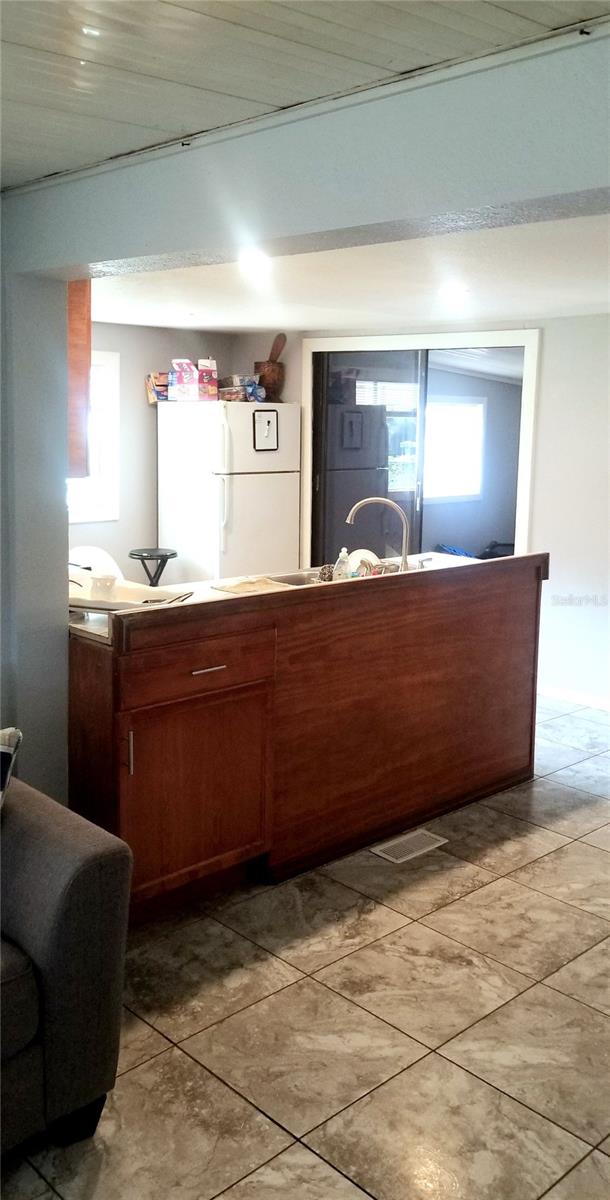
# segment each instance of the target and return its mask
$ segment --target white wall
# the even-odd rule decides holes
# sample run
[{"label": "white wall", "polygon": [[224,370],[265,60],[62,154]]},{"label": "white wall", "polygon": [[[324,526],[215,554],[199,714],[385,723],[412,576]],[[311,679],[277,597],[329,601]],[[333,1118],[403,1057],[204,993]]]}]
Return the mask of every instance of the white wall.
[{"label": "white wall", "polygon": [[532,506],[531,549],[551,552],[551,577],[544,590],[538,683],[543,691],[578,702],[609,705],[610,652],[608,594],[609,586],[609,372],[610,318],[602,315],[544,322],[536,430]]},{"label": "white wall", "polygon": [[[609,566],[609,391],[610,317],[602,315],[533,321],[496,323],[496,329],[539,328],[542,334],[535,431],[535,450],[531,504],[530,551],[550,552],[550,578],[543,589],[539,669],[540,690],[579,703],[606,706],[610,705]],[[301,394],[303,337],[337,337],[337,331],[316,330],[290,335],[290,357],[287,363],[285,397]],[[346,336],[367,336],[371,330],[344,330]],[[404,329],[407,334],[426,333],[424,327]],[[248,335],[253,341],[266,335]],[[456,325],[455,332],[471,327]],[[238,336],[234,353],[240,353]]]},{"label": "white wall", "polygon": [[[1,726],[16,725],[25,731],[18,762],[20,775],[63,799],[67,769],[67,597],[65,564],[69,547],[65,482],[67,462],[67,372],[65,355],[56,353],[67,345],[65,286],[58,280],[21,277],[4,279],[3,312],[3,368],[6,373],[2,410],[2,703]],[[6,404],[6,389],[16,399],[14,404]]]},{"label": "white wall", "polygon": [[475,554],[491,541],[514,542],[515,532],[516,490],[519,435],[521,385],[467,374],[437,369],[430,365],[428,373],[428,397],[469,397],[486,398],[486,408],[482,493],[480,498],[439,502],[424,502],[422,529],[422,550],[431,550],[439,543],[461,546]]},{"label": "white wall", "polygon": [[147,404],[143,377],[152,370],[167,370],[172,358],[216,357],[221,373],[230,372],[231,335],[148,327],[94,323],[92,343],[95,350],[117,351],[120,355],[120,512],[118,521],[74,524],[69,525],[69,546],[99,545],[113,556],[127,577],[145,581],[141,565],[128,557],[130,548],[157,545],[157,467],[156,408]]}]

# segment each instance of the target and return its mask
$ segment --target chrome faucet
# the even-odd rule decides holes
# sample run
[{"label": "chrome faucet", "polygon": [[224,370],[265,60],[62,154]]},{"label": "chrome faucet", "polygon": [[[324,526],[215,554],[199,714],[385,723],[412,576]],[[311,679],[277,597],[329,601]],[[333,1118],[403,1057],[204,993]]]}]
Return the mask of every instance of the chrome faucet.
[{"label": "chrome faucet", "polygon": [[399,516],[402,522],[401,572],[409,570],[407,558],[410,532],[408,520],[403,510],[398,504],[391,500],[383,497],[370,497],[357,502],[352,508],[346,518],[346,523],[353,525],[356,514],[365,506],[371,504],[380,504],[388,507],[395,511]]}]

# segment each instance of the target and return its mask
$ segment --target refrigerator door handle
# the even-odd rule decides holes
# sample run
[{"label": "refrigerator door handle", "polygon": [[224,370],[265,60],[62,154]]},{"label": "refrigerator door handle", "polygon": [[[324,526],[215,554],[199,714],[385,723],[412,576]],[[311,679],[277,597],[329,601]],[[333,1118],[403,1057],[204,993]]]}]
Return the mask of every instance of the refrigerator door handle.
[{"label": "refrigerator door handle", "polygon": [[415,503],[415,510],[418,514],[421,508],[422,486],[421,480],[417,480],[416,484]]},{"label": "refrigerator door handle", "polygon": [[226,551],[226,530],[228,523],[229,516],[227,488],[227,481],[225,476],[221,476],[220,481],[222,489],[221,526],[221,536],[220,541],[222,554]]},{"label": "refrigerator door handle", "polygon": [[229,461],[230,451],[230,429],[228,419],[223,411],[221,428],[222,434],[221,472],[226,475],[230,473],[230,465]]},{"label": "refrigerator door handle", "polygon": [[387,467],[389,458],[389,432],[387,418],[384,417],[380,425],[380,467]]}]

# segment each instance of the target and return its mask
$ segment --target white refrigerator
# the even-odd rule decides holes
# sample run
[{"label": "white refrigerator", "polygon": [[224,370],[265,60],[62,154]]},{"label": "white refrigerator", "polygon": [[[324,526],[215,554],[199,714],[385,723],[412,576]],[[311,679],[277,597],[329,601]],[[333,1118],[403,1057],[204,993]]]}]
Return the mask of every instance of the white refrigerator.
[{"label": "white refrigerator", "polygon": [[299,569],[301,408],[296,405],[201,401],[158,403],[158,546],[177,550],[177,558],[168,562],[163,579],[164,584],[253,574],[284,573]]}]

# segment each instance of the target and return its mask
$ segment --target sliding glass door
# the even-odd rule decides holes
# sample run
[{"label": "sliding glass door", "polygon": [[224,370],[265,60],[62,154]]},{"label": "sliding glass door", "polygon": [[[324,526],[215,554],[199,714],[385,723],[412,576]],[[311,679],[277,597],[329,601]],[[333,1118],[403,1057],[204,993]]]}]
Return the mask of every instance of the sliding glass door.
[{"label": "sliding glass door", "polygon": [[344,522],[354,503],[365,498],[380,497],[393,500],[401,507],[409,523],[409,553],[417,553],[421,545],[423,466],[423,425],[426,383],[427,351],[397,351],[316,352],[313,357],[313,473],[312,564],[333,563],[344,544],[350,551],[361,547],[374,551],[381,559],[401,554],[402,526],[399,516],[383,505],[368,505],[357,516],[353,527]]}]

